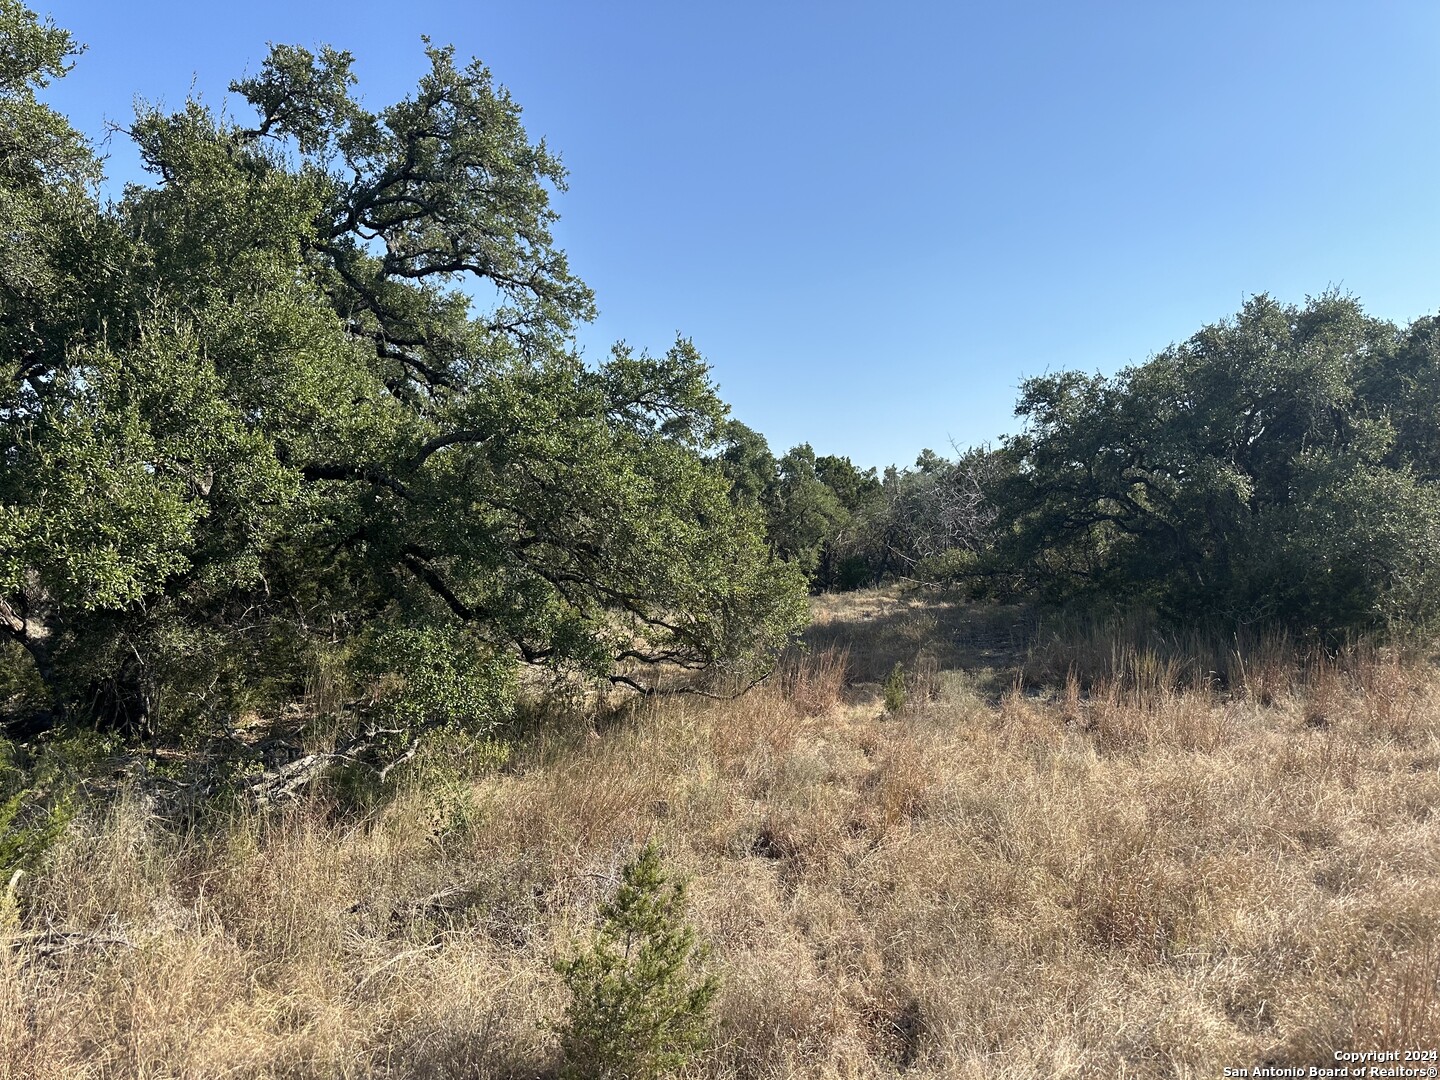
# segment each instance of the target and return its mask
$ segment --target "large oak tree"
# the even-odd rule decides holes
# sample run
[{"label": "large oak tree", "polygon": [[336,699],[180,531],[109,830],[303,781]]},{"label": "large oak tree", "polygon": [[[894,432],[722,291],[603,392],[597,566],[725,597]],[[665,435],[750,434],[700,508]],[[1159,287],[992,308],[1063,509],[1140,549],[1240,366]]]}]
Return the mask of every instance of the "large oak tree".
[{"label": "large oak tree", "polygon": [[643,665],[756,670],[804,619],[799,573],[768,556],[757,511],[733,503],[720,470],[707,462],[726,412],[695,349],[683,339],[661,357],[618,347],[603,364],[587,364],[567,345],[576,322],[593,316],[592,296],[552,241],[550,194],[565,183],[559,159],[525,134],[518,108],[478,62],[460,67],[449,49],[428,48],[429,68],[410,98],[372,113],[355,98],[348,54],[275,47],[259,75],[232,85],[254,116],[238,123],[194,101],[175,113],[143,108],[129,131],[154,179],[103,205],[94,188],[99,169],[84,142],[34,95],[76,52],[67,34],[10,0],[0,3],[0,331],[0,628],[27,651],[57,706],[131,727],[233,707],[248,696],[292,690],[320,644],[427,693],[431,709],[485,717],[502,707],[517,664],[551,665],[644,687]]},{"label": "large oak tree", "polygon": [[1434,390],[1440,368],[1433,319],[1404,328],[1367,316],[1352,298],[1328,293],[1297,306],[1255,296],[1236,315],[1112,377],[1068,372],[1027,380],[1017,408],[1027,428],[1004,444],[1009,463],[991,490],[1000,514],[999,550],[1018,579],[1062,601],[1082,596],[1150,602],[1176,617],[1284,624],[1301,633],[1324,635],[1433,620],[1440,611],[1440,494]]}]

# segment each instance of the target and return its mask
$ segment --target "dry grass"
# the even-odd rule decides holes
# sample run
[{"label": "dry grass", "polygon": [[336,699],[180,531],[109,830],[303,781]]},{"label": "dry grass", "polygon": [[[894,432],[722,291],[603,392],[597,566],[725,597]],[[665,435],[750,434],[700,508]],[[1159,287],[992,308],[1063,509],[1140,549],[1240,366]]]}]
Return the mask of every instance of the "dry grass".
[{"label": "dry grass", "polygon": [[[984,612],[977,631],[958,607],[877,593],[822,600],[812,649],[769,684],[733,703],[687,699],[641,706],[619,723],[523,745],[503,770],[463,773],[432,760],[397,799],[360,819],[318,798],[269,817],[237,812],[186,834],[167,827],[138,794],[91,812],[41,873],[18,882],[19,918],[0,915],[0,1077],[493,1077],[546,1075],[555,1066],[551,1020],[565,1007],[550,959],[588,925],[624,863],[649,836],[692,878],[692,912],[722,975],[714,1048],[697,1077],[1214,1077],[1226,1066],[1333,1064],[1334,1050],[1440,1047],[1440,682],[1426,664],[1368,650],[1294,664],[1275,645],[1242,651],[1224,679],[1195,680],[1171,653],[1112,647],[1115,664],[1068,662],[1041,681],[1037,670],[1060,654],[1055,641],[1025,651],[1016,613]],[[923,690],[899,716],[885,715],[877,684],[900,661]]]}]

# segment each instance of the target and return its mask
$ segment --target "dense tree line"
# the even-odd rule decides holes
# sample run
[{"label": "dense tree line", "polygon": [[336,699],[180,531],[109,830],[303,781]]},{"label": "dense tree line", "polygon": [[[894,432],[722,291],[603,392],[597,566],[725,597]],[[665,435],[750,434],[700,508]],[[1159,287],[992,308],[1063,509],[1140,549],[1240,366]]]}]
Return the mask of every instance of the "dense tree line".
[{"label": "dense tree line", "polygon": [[1068,371],[1025,381],[1016,410],[1025,423],[1020,433],[948,461],[927,449],[910,470],[860,471],[844,458],[818,457],[804,445],[776,461],[757,434],[732,422],[722,460],[737,497],[764,509],[771,545],[806,567],[815,588],[843,588],[901,577],[962,586],[978,596],[1039,598],[1058,603],[1146,604],[1172,619],[1200,619],[1233,625],[1280,624],[1302,635],[1323,636],[1429,623],[1440,611],[1440,322],[1426,317],[1404,327],[1367,316],[1355,298],[1329,293],[1295,306],[1256,296],[1233,318],[1205,327],[1189,339],[1111,377]]},{"label": "dense tree line", "polygon": [[734,419],[725,428],[725,445],[716,460],[732,485],[732,497],[740,504],[758,508],[763,515],[772,552],[806,570],[813,589],[850,589],[896,579],[933,580],[954,575],[956,568],[992,542],[996,511],[986,487],[1000,460],[990,449],[971,450],[952,462],[928,449],[921,452],[913,468],[861,469],[847,457],[816,454],[808,443],[794,447],[781,458],[775,458],[763,436]]},{"label": "dense tree line", "polygon": [[[646,689],[656,666],[759,673],[805,618],[801,576],[767,547],[759,513],[734,499],[712,459],[727,417],[698,352],[684,339],[660,357],[623,349],[592,366],[567,347],[573,325],[593,315],[593,297],[552,242],[550,194],[565,182],[558,158],[526,136],[517,106],[478,63],[460,67],[449,49],[429,48],[429,68],[411,97],[375,113],[358,103],[348,54],[276,46],[258,75],[231,85],[253,116],[236,122],[193,100],[176,112],[142,107],[129,130],[153,179],[106,203],[98,194],[100,166],[89,146],[36,92],[66,72],[77,51],[68,34],[12,0],[0,0],[0,362],[0,630],[42,687],[53,714],[138,732],[293,696],[321,651],[370,682],[393,717],[490,722],[506,710],[520,665],[538,665]],[[460,288],[468,283],[494,302],[486,309]]]},{"label": "dense tree line", "polygon": [[[1025,427],[993,450],[973,451],[954,462],[927,462],[884,487],[894,493],[869,528],[913,537],[907,561],[917,576],[966,585],[976,594],[1039,597],[1056,602],[1145,603],[1171,618],[1282,625],[1301,634],[1322,636],[1430,623],[1440,611],[1440,323],[1427,317],[1404,327],[1368,316],[1355,298],[1329,293],[1295,306],[1258,295],[1237,314],[1111,377],[1066,371],[1025,381],[1016,410]],[[904,547],[871,539],[861,551]]]}]

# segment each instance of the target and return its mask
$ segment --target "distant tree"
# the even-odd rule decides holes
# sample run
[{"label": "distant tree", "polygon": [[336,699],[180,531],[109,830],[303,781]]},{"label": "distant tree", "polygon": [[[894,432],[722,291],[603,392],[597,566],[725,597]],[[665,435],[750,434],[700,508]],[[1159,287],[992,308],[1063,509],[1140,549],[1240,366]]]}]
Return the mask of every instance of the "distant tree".
[{"label": "distant tree", "polygon": [[731,419],[725,422],[719,432],[720,446],[716,459],[721,472],[731,484],[732,499],[742,504],[754,507],[767,507],[773,497],[778,479],[778,464],[764,436],[737,420]]},{"label": "distant tree", "polygon": [[927,448],[920,453],[914,469],[889,468],[874,494],[867,497],[863,511],[855,516],[837,547],[838,556],[850,567],[864,566],[869,580],[876,581],[893,576],[949,581],[989,574],[989,564],[982,565],[977,555],[992,548],[998,512],[990,494],[1001,467],[1000,454],[986,449],[971,450],[952,462]]},{"label": "distant tree", "polygon": [[741,506],[759,507],[764,513],[771,548],[777,558],[796,563],[810,578],[812,589],[853,588],[869,579],[869,572],[862,562],[838,554],[846,543],[846,527],[881,495],[882,485],[874,469],[860,470],[847,456],[817,456],[808,444],[798,445],[777,461],[763,436],[738,421],[730,420],[721,427],[721,446],[714,459],[721,473],[731,482],[731,499]]},{"label": "distant tree", "polygon": [[1369,415],[1383,416],[1394,429],[1395,437],[1385,462],[1393,467],[1409,466],[1423,481],[1440,481],[1440,412],[1435,403],[1440,400],[1440,319],[1434,316],[1418,319],[1398,334],[1394,347],[1370,350],[1358,360],[1355,392]]},{"label": "distant tree", "polygon": [[815,463],[816,475],[835,495],[847,512],[852,515],[861,512],[880,495],[882,484],[874,468],[862,470],[853,464],[849,457],[826,455],[817,458]]},{"label": "distant tree", "polygon": [[[524,134],[518,108],[478,62],[460,68],[449,49],[428,49],[429,68],[412,97],[374,113],[357,103],[348,54],[275,46],[259,74],[232,87],[255,111],[247,126],[192,102],[176,113],[142,107],[130,132],[155,183],[130,187],[116,207],[100,206],[91,187],[99,169],[80,138],[33,96],[76,52],[68,36],[10,0],[0,1],[0,281],[0,628],[25,648],[56,701],[72,714],[140,730],[157,718],[235,707],[246,695],[293,692],[315,647],[377,655],[368,644],[400,630],[412,670],[463,673],[468,691],[437,708],[447,717],[461,701],[503,701],[516,664],[545,665],[643,686],[634,665],[754,668],[783,645],[804,618],[802,581],[794,569],[768,557],[759,509],[732,503],[726,481],[706,460],[722,439],[725,413],[698,352],[683,339],[659,358],[621,347],[592,367],[565,346],[574,324],[593,315],[592,296],[551,241],[549,191],[564,185],[559,159]],[[459,288],[467,281],[496,302],[482,310]]]},{"label": "distant tree", "polygon": [[915,467],[921,474],[930,475],[944,471],[949,463],[940,455],[930,448],[924,448],[917,457]]},{"label": "distant tree", "polygon": [[832,533],[822,545],[814,578],[815,585],[822,589],[850,590],[872,582],[872,570],[866,559],[853,550],[852,533],[866,518],[882,495],[882,484],[874,468],[861,470],[847,457],[829,455],[816,458],[816,475],[834,495],[845,513],[835,519]]},{"label": "distant tree", "polygon": [[820,569],[826,542],[836,535],[850,516],[839,497],[820,477],[815,453],[807,443],[791,449],[778,463],[778,476],[769,510],[769,534],[774,550],[781,559],[794,562],[812,576]]}]

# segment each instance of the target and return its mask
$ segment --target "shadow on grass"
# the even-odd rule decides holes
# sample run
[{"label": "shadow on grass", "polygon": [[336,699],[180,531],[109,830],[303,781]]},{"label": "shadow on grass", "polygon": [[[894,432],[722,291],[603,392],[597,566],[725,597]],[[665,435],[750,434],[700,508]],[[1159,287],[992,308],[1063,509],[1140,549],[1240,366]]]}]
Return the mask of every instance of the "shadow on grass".
[{"label": "shadow on grass", "polygon": [[829,649],[848,651],[848,675],[850,684],[881,684],[899,663],[908,671],[931,668],[939,672],[964,671],[980,694],[996,699],[1011,687],[1024,666],[1037,624],[1035,613],[1025,606],[976,603],[939,593],[920,591],[870,590],[852,593],[824,595],[815,599],[812,623],[802,639],[809,650],[816,653]]}]

